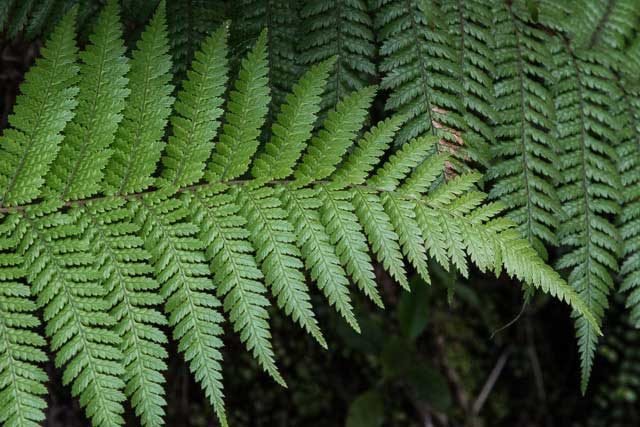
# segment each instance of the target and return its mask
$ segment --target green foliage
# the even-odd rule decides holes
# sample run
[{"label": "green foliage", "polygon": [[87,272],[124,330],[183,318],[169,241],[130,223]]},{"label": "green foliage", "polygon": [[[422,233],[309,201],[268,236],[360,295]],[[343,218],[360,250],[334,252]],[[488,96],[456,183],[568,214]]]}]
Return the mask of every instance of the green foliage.
[{"label": "green foliage", "polygon": [[[57,365],[94,426],[122,426],[126,397],[145,426],[164,424],[167,329],[223,426],[227,426],[222,377],[223,322],[227,319],[248,351],[276,382],[286,385],[277,363],[269,322],[277,307],[326,348],[327,344],[314,311],[312,282],[352,329],[359,332],[350,283],[380,307],[385,303],[374,274],[382,268],[407,291],[414,272],[429,284],[436,264],[467,277],[476,272],[508,275],[569,304],[575,315],[585,389],[620,253],[624,256],[622,278],[633,320],[638,318],[637,89],[620,55],[579,44],[587,24],[551,2],[410,1],[380,0],[370,15],[364,2],[306,2],[301,9],[286,1],[245,1],[242,9],[252,11],[232,26],[225,24],[205,38],[205,27],[195,26],[192,34],[168,35],[164,2],[160,6],[127,60],[116,0],[109,1],[77,66],[74,34],[75,8],[63,18],[42,49],[42,56],[29,72],[0,144],[0,282],[0,420],[9,426],[36,426],[44,417],[44,339],[36,333],[41,320]],[[622,50],[632,42],[624,11],[632,5],[623,2],[599,13],[592,45]],[[192,56],[182,48],[203,37],[172,110],[172,49],[178,64]],[[568,271],[569,284],[543,261],[549,245],[561,245],[558,269]],[[478,172],[464,172],[462,161],[489,163],[488,197]],[[375,76],[373,13],[379,38],[380,88],[367,85]],[[386,112],[398,112],[370,125],[367,121],[375,98],[384,102]],[[310,66],[295,83],[295,46],[301,49],[300,62]],[[252,46],[242,61],[235,61],[237,37]],[[239,69],[226,99],[228,69]]]},{"label": "green foliage", "polygon": [[442,136],[456,143],[455,132],[466,130],[462,114],[463,108],[461,100],[462,87],[458,78],[460,65],[457,61],[456,50],[452,44],[448,32],[448,28],[436,2],[415,0],[406,1],[396,0],[380,0],[376,17],[376,24],[381,41],[380,52],[382,59],[379,70],[384,74],[381,87],[392,92],[386,102],[386,109],[406,115],[407,119],[397,136],[397,143],[402,144],[415,138],[429,134]]},{"label": "green foliage", "polygon": [[168,1],[167,6],[167,20],[173,65],[173,75],[176,82],[182,81],[186,76],[186,72],[193,60],[197,50],[209,34],[223,22],[226,16],[226,7],[225,2],[216,0],[189,0],[185,1]]},{"label": "green foliage", "polygon": [[132,56],[131,67],[128,75],[130,91],[124,111],[122,123],[117,132],[113,147],[113,153],[108,163],[105,176],[106,190],[107,194],[125,194],[143,190],[150,186],[155,181],[151,175],[164,147],[162,140],[167,119],[170,114],[173,101],[171,94],[173,88],[169,83],[171,79],[170,73],[171,65],[166,27],[166,14],[163,2],[143,34]]},{"label": "green foliage", "polygon": [[[212,148],[211,142],[217,133],[220,123],[222,96],[226,88],[227,74],[227,27],[223,26],[203,43],[202,50],[197,52],[183,89],[179,92],[175,107],[176,114],[171,117],[172,135],[169,139],[163,159],[162,178],[173,185],[184,186],[192,184],[200,180],[204,173],[205,164],[210,155]],[[237,129],[230,123],[225,125],[225,135]],[[228,122],[235,122],[229,116]]]},{"label": "green foliage", "polygon": [[555,183],[559,180],[558,165],[554,135],[554,106],[551,92],[552,82],[552,61],[549,49],[550,37],[527,18],[527,11],[498,6],[496,13],[496,72],[497,78],[495,83],[497,127],[495,132],[496,144],[491,148],[492,154],[499,159],[489,170],[489,177],[496,182],[491,191],[492,198],[501,200],[509,209],[509,215],[519,226],[521,232],[543,256],[547,257],[545,244],[556,244],[556,235],[560,206]]},{"label": "green foliage", "polygon": [[615,49],[621,49],[625,47],[633,35],[635,29],[640,18],[640,10],[635,0],[619,0],[615,1],[603,0],[577,0],[573,7],[577,11],[567,25],[576,45],[580,47],[607,47]]},{"label": "green foliage", "polygon": [[65,135],[59,155],[54,162],[47,178],[49,188],[64,199],[76,199],[91,196],[99,191],[104,169],[111,154],[110,148],[122,117],[121,112],[128,94],[126,74],[129,68],[124,53],[125,49],[122,37],[122,30],[118,17],[116,2],[111,0],[103,11],[93,34],[90,38],[91,43],[80,55],[81,61],[77,113],[65,129]]},{"label": "green foliage", "polygon": [[[237,178],[245,173],[249,166],[250,162],[258,147],[260,133],[268,110],[269,98],[268,82],[266,78],[268,70],[266,42],[266,33],[263,32],[255,46],[242,62],[240,74],[235,85],[236,90],[231,92],[222,135],[215,147],[215,151],[209,166],[209,180],[225,180]],[[207,160],[203,156],[202,161]]]},{"label": "green foliage", "polygon": [[493,32],[494,18],[491,8],[483,0],[472,0],[464,1],[448,0],[442,2],[442,10],[447,23],[452,45],[456,50],[457,61],[462,79],[462,100],[467,131],[464,136],[464,143],[468,149],[464,151],[472,160],[486,165],[489,161],[487,154],[489,145],[494,142],[494,131],[491,126],[496,120],[494,85],[493,77],[496,72],[492,49],[494,48],[494,36]]},{"label": "green foliage", "polygon": [[619,217],[620,227],[620,235],[622,239],[622,255],[624,260],[621,266],[620,272],[622,277],[621,291],[629,292],[627,299],[627,306],[630,310],[630,322],[636,326],[640,326],[640,299],[639,291],[640,281],[639,236],[640,230],[640,216],[638,192],[640,176],[640,166],[638,154],[638,144],[640,136],[639,117],[640,109],[638,89],[626,81],[621,81],[619,86],[622,91],[619,113],[616,117],[625,131],[618,147],[619,167],[621,176],[623,209]]},{"label": "green foliage", "polygon": [[15,229],[16,221],[6,221],[2,226],[2,233],[0,261],[0,381],[2,385],[0,393],[0,423],[9,427],[30,427],[39,425],[45,418],[46,403],[43,397],[47,392],[45,385],[48,376],[39,365],[48,359],[43,349],[47,343],[36,330],[40,325],[40,320],[35,316],[36,305],[30,298],[30,290],[25,284],[21,283],[24,278],[23,261],[22,257],[14,252],[16,242],[12,233]]},{"label": "green foliage", "polygon": [[302,71],[298,61],[298,54],[296,50],[302,32],[299,23],[299,9],[302,2],[295,0],[241,0],[235,10],[237,16],[231,16],[236,26],[238,45],[252,47],[262,31],[266,29],[267,40],[268,81],[273,97],[270,110],[270,117],[275,115],[277,109],[283,102]]},{"label": "green foliage", "polygon": [[158,293],[158,283],[148,276],[154,271],[149,262],[150,255],[143,247],[143,240],[138,235],[141,228],[131,220],[132,212],[124,204],[123,199],[113,201],[88,203],[80,209],[79,220],[91,249],[94,260],[94,267],[100,278],[101,287],[106,290],[105,300],[116,323],[114,329],[120,337],[120,346],[123,356],[122,362],[125,372],[123,379],[126,384],[126,393],[129,397],[136,412],[141,418],[143,426],[162,425],[164,413],[164,380],[163,371],[167,369],[164,359],[168,356],[163,346],[168,342],[160,328],[167,323],[165,317],[155,308],[164,301]]},{"label": "green foliage", "polygon": [[[598,319],[602,318],[607,302],[607,295],[615,283],[611,272],[618,269],[617,256],[619,252],[619,232],[610,220],[611,216],[619,214],[620,184],[616,166],[618,160],[616,151],[618,122],[609,109],[610,104],[619,102],[620,96],[612,74],[608,69],[606,54],[572,50],[564,45],[555,55],[557,59],[556,78],[559,82],[556,86],[557,126],[558,136],[564,142],[561,154],[562,179],[558,190],[564,212],[564,218],[559,231],[560,242],[573,249],[561,257],[557,264],[560,269],[571,269],[569,281],[583,297]],[[582,389],[585,390],[592,366],[597,337],[591,324],[578,317],[576,324],[582,363]]]},{"label": "green foliage", "polygon": [[227,424],[223,403],[221,363],[222,357],[220,350],[223,344],[220,338],[222,331],[220,324],[223,319],[219,312],[220,302],[213,293],[215,286],[209,278],[210,273],[203,244],[197,237],[198,227],[188,219],[189,212],[178,199],[165,199],[162,194],[158,197],[151,195],[132,203],[135,213],[135,221],[140,227],[140,233],[144,236],[144,246],[151,253],[156,280],[162,285],[160,294],[165,303],[165,311],[168,316],[168,321],[173,329],[173,337],[179,344],[179,348],[196,379],[202,386],[222,424]]},{"label": "green foliage", "polygon": [[101,285],[99,273],[93,266],[93,258],[87,240],[82,237],[83,230],[77,223],[77,213],[67,214],[56,211],[45,204],[14,215],[4,220],[15,223],[19,245],[16,252],[23,257],[26,278],[37,301],[37,305],[42,308],[46,334],[50,339],[51,350],[56,354],[55,363],[58,368],[64,367],[63,383],[71,385],[72,394],[79,398],[94,426],[119,426],[123,424],[124,378],[123,354],[120,350],[121,338],[115,329],[116,323],[109,313],[110,305],[107,299],[106,289]]},{"label": "green foliage", "polygon": [[311,0],[304,0],[301,8],[300,16],[303,21],[304,34],[298,47],[300,54],[300,62],[307,65],[315,64],[333,57],[337,57],[335,68],[332,72],[324,96],[323,107],[334,107],[346,95],[352,91],[361,89],[371,81],[376,71],[373,61],[375,52],[373,26],[372,20],[367,9],[367,2],[363,0],[354,0],[350,1],[334,0],[320,2]]},{"label": "green foliage", "polygon": [[52,34],[34,68],[28,72],[21,90],[24,95],[17,102],[9,122],[12,128],[4,132],[1,142],[0,153],[0,184],[2,188],[1,203],[5,206],[28,202],[37,197],[44,182],[44,177],[57,154],[63,137],[60,133],[74,114],[73,109],[76,105],[75,96],[78,90],[74,85],[78,69],[76,62],[75,32],[74,26],[76,10],[72,10]]}]

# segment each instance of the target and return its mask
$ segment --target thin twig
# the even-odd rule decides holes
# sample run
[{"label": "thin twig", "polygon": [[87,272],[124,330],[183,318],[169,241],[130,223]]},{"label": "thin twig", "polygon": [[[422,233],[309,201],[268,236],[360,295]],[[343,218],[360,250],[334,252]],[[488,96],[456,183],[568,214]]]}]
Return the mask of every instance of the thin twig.
[{"label": "thin twig", "polygon": [[494,387],[497,380],[502,372],[510,354],[510,350],[505,350],[501,355],[495,365],[483,387],[480,393],[476,399],[472,407],[472,415],[477,416],[481,410]]}]

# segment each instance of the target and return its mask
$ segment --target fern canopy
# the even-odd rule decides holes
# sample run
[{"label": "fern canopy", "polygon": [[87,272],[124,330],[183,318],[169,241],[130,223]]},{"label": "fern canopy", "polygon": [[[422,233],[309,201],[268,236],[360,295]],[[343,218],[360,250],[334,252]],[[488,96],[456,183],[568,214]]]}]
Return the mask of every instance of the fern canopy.
[{"label": "fern canopy", "polygon": [[[194,59],[174,103],[165,3],[161,3],[130,56],[125,58],[116,0],[106,6],[78,65],[74,40],[75,9],[65,16],[42,49],[42,57],[28,75],[0,148],[0,282],[0,419],[12,426],[31,426],[43,419],[45,341],[37,332],[41,321],[58,368],[95,427],[123,426],[127,398],[144,426],[164,425],[167,328],[222,425],[226,426],[222,372],[223,326],[226,320],[264,371],[283,386],[269,324],[273,304],[326,348],[327,344],[312,306],[314,286],[354,330],[360,330],[351,293],[355,288],[381,307],[384,303],[374,275],[374,259],[406,290],[412,270],[430,282],[430,259],[467,277],[473,264],[484,273],[507,274],[568,304],[576,314],[584,363],[588,372],[617,249],[608,242],[615,235],[608,218],[619,195],[605,173],[614,167],[612,118],[600,109],[605,78],[597,56],[565,51],[574,67],[557,71],[568,79],[556,98],[559,132],[570,141],[560,158],[568,170],[558,196],[578,215],[562,224],[560,241],[575,248],[560,263],[571,270],[570,285],[542,260],[540,244],[554,226],[546,220],[555,203],[542,181],[552,175],[550,105],[539,64],[548,60],[541,46],[545,37],[512,9],[500,11],[500,31],[518,35],[526,54],[514,55],[514,46],[497,36],[507,62],[497,65],[496,104],[503,113],[523,107],[512,99],[526,96],[526,109],[498,122],[499,154],[513,164],[525,161],[535,192],[523,200],[519,184],[502,184],[507,203],[488,202],[477,172],[447,174],[458,154],[439,149],[469,129],[476,139],[488,142],[493,135],[477,122],[489,117],[491,67],[468,58],[485,57],[488,38],[460,41],[478,25],[486,29],[488,19],[451,6],[440,10],[438,2],[382,1],[378,22],[383,39],[383,89],[392,92],[386,107],[401,113],[370,126],[368,112],[379,88],[365,85],[370,68],[371,26],[364,2],[353,2],[332,17],[346,25],[316,52],[317,37],[330,10],[307,5],[302,13],[323,24],[312,28],[304,47],[311,66],[292,87],[270,121],[270,33],[262,31],[244,59],[226,100],[229,50],[227,23],[207,37]],[[574,191],[584,176],[597,182],[595,194]],[[492,177],[508,179],[518,173],[497,169]],[[462,23],[461,33],[439,19]],[[458,95],[466,92],[475,98],[463,104]],[[576,110],[574,97],[583,97],[582,110]],[[575,134],[574,119],[587,131]],[[327,92],[336,102],[322,101]]]}]

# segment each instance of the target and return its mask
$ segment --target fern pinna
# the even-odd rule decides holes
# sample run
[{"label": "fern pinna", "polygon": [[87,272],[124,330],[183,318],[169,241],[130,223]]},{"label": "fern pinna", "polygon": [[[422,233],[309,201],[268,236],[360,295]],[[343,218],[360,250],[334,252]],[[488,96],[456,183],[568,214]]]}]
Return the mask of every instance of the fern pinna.
[{"label": "fern pinna", "polygon": [[[334,309],[357,331],[350,282],[381,307],[384,303],[376,286],[373,264],[377,260],[404,289],[413,269],[429,283],[428,258],[468,274],[468,258],[482,271],[507,274],[569,303],[596,335],[600,330],[592,309],[540,257],[511,221],[500,216],[503,205],[485,202],[486,195],[477,189],[479,173],[442,177],[449,153],[432,154],[439,137],[424,134],[414,139],[403,130],[414,115],[396,115],[361,132],[377,88],[369,85],[345,96],[328,112],[319,130],[314,132],[325,86],[336,61],[333,57],[310,68],[287,95],[263,146],[259,143],[269,107],[267,38],[264,32],[242,63],[225,108],[221,109],[228,75],[226,24],[206,38],[174,103],[164,4],[160,5],[129,59],[125,56],[116,0],[108,1],[86,49],[77,59],[74,35],[75,9],[65,16],[43,48],[41,57],[28,76],[0,147],[1,225],[0,234],[0,413],[6,426],[32,426],[44,419],[46,376],[42,369],[45,342],[37,327],[42,321],[52,355],[94,426],[121,426],[127,399],[145,427],[162,425],[165,411],[164,377],[166,352],[165,324],[222,424],[226,425],[222,372],[223,329],[226,318],[264,370],[284,386],[271,342],[268,309],[272,302],[326,348],[327,344],[313,310],[306,271]],[[379,165],[398,133],[408,142]],[[162,139],[167,122],[171,124],[169,140]]]}]

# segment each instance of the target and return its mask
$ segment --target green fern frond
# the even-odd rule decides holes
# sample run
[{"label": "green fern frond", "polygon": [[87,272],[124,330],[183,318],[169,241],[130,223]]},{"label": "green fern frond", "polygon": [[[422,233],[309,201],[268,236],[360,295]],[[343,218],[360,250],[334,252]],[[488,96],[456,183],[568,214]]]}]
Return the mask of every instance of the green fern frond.
[{"label": "green fern frond", "polygon": [[187,71],[195,56],[199,46],[204,45],[204,41],[210,33],[222,23],[227,15],[226,3],[222,1],[200,0],[185,0],[181,1],[168,1],[167,6],[167,21],[173,66],[172,73],[176,82],[182,82],[187,76]]},{"label": "green fern frond", "polygon": [[286,213],[281,207],[281,203],[273,189],[268,187],[257,189],[248,189],[240,188],[237,192],[237,202],[240,207],[240,212],[247,221],[247,225],[254,247],[262,249],[257,251],[256,258],[263,272],[267,286],[271,288],[280,308],[297,322],[325,348],[327,344],[320,330],[311,306],[309,294],[302,271],[303,265],[300,252],[294,243],[296,239],[293,228],[290,223],[286,221]]},{"label": "green fern frond", "polygon": [[131,203],[135,213],[135,221],[140,227],[140,233],[144,238],[145,247],[151,254],[153,260],[156,279],[161,285],[161,295],[166,302],[165,307],[169,323],[173,329],[173,335],[190,368],[196,379],[200,383],[213,407],[220,422],[223,426],[227,425],[223,401],[222,370],[221,366],[222,356],[220,352],[223,345],[221,338],[223,332],[220,324],[223,319],[217,309],[222,305],[213,293],[216,289],[210,278],[210,272],[203,245],[197,237],[198,227],[188,220],[189,212],[179,200],[152,195]]},{"label": "green fern frond", "polygon": [[80,55],[81,62],[77,113],[65,130],[65,136],[60,152],[47,176],[47,184],[52,191],[64,199],[77,199],[90,196],[98,192],[105,168],[111,153],[109,148],[114,139],[129,90],[126,88],[127,80],[125,76],[129,68],[124,54],[125,50],[122,34],[122,27],[119,21],[119,9],[115,0],[111,0],[101,13],[94,33],[90,38],[91,43]]},{"label": "green fern frond", "polygon": [[304,33],[298,47],[300,54],[300,63],[308,65],[313,65],[333,57],[337,57],[335,68],[330,75],[327,87],[323,97],[323,108],[334,108],[343,97],[352,91],[359,90],[370,84],[376,73],[376,68],[373,61],[375,52],[373,26],[372,21],[368,13],[367,2],[363,0],[345,1],[341,0],[321,1],[305,0],[301,8],[300,14],[303,24]]},{"label": "green fern frond", "polygon": [[248,239],[251,234],[245,229],[246,221],[239,214],[240,209],[233,201],[233,197],[227,194],[219,193],[215,187],[210,189],[185,193],[185,201],[193,215],[192,219],[200,228],[200,240],[206,245],[206,253],[216,285],[218,298],[223,299],[223,306],[241,340],[262,366],[279,384],[286,385],[275,364],[275,357],[272,347],[268,321],[268,314],[265,308],[270,304],[264,295],[267,290],[262,282],[263,276],[255,258],[255,251]]},{"label": "green fern frond", "polygon": [[393,141],[394,136],[401,126],[404,117],[396,115],[375,125],[372,129],[366,132],[362,138],[360,138],[353,150],[336,171],[331,175],[331,180],[340,184],[349,185],[358,185],[365,182],[369,174],[379,162]]},{"label": "green fern frond", "polygon": [[74,7],[78,7],[77,20],[79,28],[84,28],[91,23],[93,17],[97,14],[104,3],[99,0],[87,0],[83,1],[73,0],[26,0],[22,1],[10,0],[1,0],[0,5],[0,32],[5,32],[11,40],[21,37],[29,39],[35,39],[41,35],[50,33],[64,16]]},{"label": "green fern frond", "polygon": [[557,156],[555,152],[553,96],[550,90],[553,81],[552,70],[552,61],[549,50],[550,37],[529,19],[526,10],[500,5],[496,11],[497,80],[495,84],[497,117],[498,121],[495,133],[497,141],[491,152],[496,160],[487,176],[495,182],[490,194],[491,198],[501,200],[509,210],[509,217],[517,223],[522,234],[543,257],[547,257],[546,244],[557,244],[556,231],[561,210],[555,184],[559,180]]},{"label": "green fern frond", "polygon": [[236,25],[240,44],[252,45],[262,32],[266,29],[267,39],[268,81],[273,97],[269,116],[271,122],[274,117],[278,107],[284,102],[287,95],[303,70],[298,63],[298,54],[295,49],[299,42],[301,33],[299,11],[301,2],[294,0],[241,0],[237,9],[237,16],[232,19]]},{"label": "green fern frond", "polygon": [[437,141],[437,138],[428,136],[421,138],[417,138],[402,146],[400,150],[390,156],[389,160],[381,167],[377,171],[375,175],[370,179],[370,183],[379,188],[389,191],[393,191],[399,186],[401,181],[417,166],[419,165],[428,157]]},{"label": "green fern frond", "polygon": [[593,329],[594,334],[601,335],[601,329],[597,319],[589,306],[576,290],[566,284],[559,273],[545,263],[527,240],[523,239],[509,219],[496,217],[504,208],[498,204],[488,204],[466,213],[454,212],[439,204],[433,205],[426,199],[415,203],[422,204],[432,217],[440,217],[442,223],[452,224],[461,231],[461,242],[466,252],[474,263],[483,271],[493,270],[496,275],[503,269],[512,277],[516,278],[568,304],[577,311]]},{"label": "green fern frond", "polygon": [[[179,92],[175,106],[176,113],[171,118],[173,135],[169,139],[162,161],[163,165],[162,180],[179,187],[192,184],[200,180],[204,174],[205,165],[213,147],[213,139],[217,133],[222,112],[223,95],[226,89],[228,67],[227,62],[227,43],[228,31],[226,24],[204,41],[201,50],[196,54],[183,89]],[[225,138],[236,129],[232,123],[225,125]],[[229,105],[229,110],[234,112],[237,104]],[[242,111],[245,106],[242,102],[237,110]],[[229,117],[229,122],[236,122],[233,120]]]},{"label": "green fern frond", "polygon": [[457,146],[459,142],[455,134],[466,130],[461,99],[462,88],[457,56],[438,6],[435,1],[423,0],[378,0],[377,25],[381,40],[380,54],[382,58],[380,70],[384,75],[380,87],[391,92],[386,102],[385,108],[407,116],[407,120],[403,125],[397,136],[397,144],[403,144],[417,137],[429,135],[439,135]]},{"label": "green fern frond", "polygon": [[399,242],[403,253],[416,270],[420,276],[427,284],[431,283],[427,262],[427,248],[421,231],[416,219],[416,215],[412,203],[392,193],[382,195],[382,201],[385,211],[390,218],[395,231],[399,238]]},{"label": "green fern frond", "polygon": [[[619,101],[620,96],[605,54],[596,52],[574,51],[567,45],[561,45],[554,54],[556,61],[556,98],[558,138],[563,141],[561,157],[562,179],[558,190],[565,215],[559,230],[559,241],[572,249],[558,260],[558,268],[570,269],[569,282],[580,294],[599,322],[608,304],[608,294],[613,285],[612,271],[618,270],[617,257],[619,253],[619,232],[609,217],[619,214],[620,184],[617,172],[617,155],[614,148],[618,141],[617,130],[619,125],[609,106]],[[578,317],[576,324],[582,368],[582,390],[586,389],[592,366],[598,337],[594,332],[593,325],[582,317]]]},{"label": "green fern frond", "polygon": [[[95,427],[122,427],[125,393],[145,425],[164,424],[165,323],[169,326],[192,372],[210,401],[222,425],[227,424],[223,402],[220,307],[244,345],[266,372],[284,386],[271,341],[269,289],[277,306],[326,347],[310,302],[313,291],[304,279],[306,272],[344,320],[359,332],[349,291],[350,280],[378,305],[384,304],[376,286],[372,254],[401,286],[409,288],[405,260],[428,282],[429,259],[467,275],[470,261],[483,272],[503,272],[568,303],[593,337],[600,333],[602,303],[581,290],[579,267],[569,276],[576,290],[544,263],[528,240],[519,234],[514,223],[501,217],[503,208],[477,189],[480,173],[446,174],[453,154],[438,152],[445,133],[455,140],[464,123],[452,74],[458,60],[446,34],[440,31],[439,10],[412,3],[384,2],[385,11],[396,11],[399,22],[385,22],[387,66],[397,60],[399,79],[408,63],[414,78],[426,77],[404,114],[363,129],[375,89],[369,86],[343,97],[318,131],[314,132],[323,90],[335,59],[312,66],[290,93],[271,128],[265,126],[269,101],[266,32],[243,63],[222,119],[221,107],[226,77],[226,28],[214,33],[197,56],[174,113],[173,128],[161,167],[157,167],[171,101],[170,66],[162,3],[132,57],[128,86],[131,91],[115,138],[104,134],[100,151],[114,150],[99,192],[81,200],[79,189],[64,196],[53,190],[39,200],[41,185],[57,190],[55,165],[74,163],[64,157],[52,163],[57,151],[64,120],[39,136],[53,153],[33,157],[31,148],[23,147],[29,162],[22,175],[34,170],[41,181],[22,187],[0,180],[0,193],[12,195],[0,209],[12,234],[6,245],[0,228],[0,262],[20,263],[42,316],[57,364]],[[613,214],[614,186],[607,178],[614,144],[612,114],[602,108],[610,99],[607,70],[599,63],[607,58],[564,52],[582,68],[557,68],[566,89],[558,91],[560,135],[566,136],[564,197],[568,209],[581,209],[583,193],[589,206],[574,225],[567,220],[562,237],[566,246],[580,246],[584,235],[579,226],[590,226],[589,250],[568,253],[565,264],[588,253],[591,279],[600,278],[613,255],[608,219]],[[30,409],[4,396],[7,385],[0,381],[0,405],[10,405],[14,419],[38,421],[41,389],[34,385]],[[31,335],[36,356],[24,362],[25,375],[42,384],[38,339]],[[0,310],[11,318],[23,318],[34,307],[6,308],[7,294],[0,290]],[[586,170],[592,192],[574,192],[575,170]],[[0,318],[0,378],[7,372],[2,363],[10,349],[3,346],[7,322]],[[427,124],[415,139],[406,131],[432,113],[443,117]],[[45,102],[39,92],[31,89],[20,96],[19,106]],[[121,107],[105,101],[103,115],[113,127]],[[3,156],[0,171],[19,169],[20,158]],[[78,123],[90,114],[92,103],[82,101],[77,108]],[[11,123],[29,133],[38,124],[24,118]],[[18,272],[4,274],[0,263],[0,280],[19,282]],[[120,53],[116,26],[107,45]],[[114,22],[114,4],[100,22]],[[520,21],[528,38],[537,28]],[[432,102],[428,109],[411,112],[426,99]],[[573,121],[581,119],[583,133],[574,133]],[[82,180],[65,178],[60,180],[80,188]],[[533,76],[538,65],[534,55],[528,65]],[[407,142],[389,154],[394,139]],[[580,151],[590,154],[588,164],[580,163]],[[262,134],[271,136],[261,149],[259,141]],[[18,330],[34,330],[36,323],[27,323]],[[226,122],[217,139],[218,121]],[[541,97],[532,81],[531,94]],[[71,26],[71,17],[60,28]]]},{"label": "green fern frond", "polygon": [[466,146],[465,153],[470,156],[471,160],[487,165],[489,163],[488,148],[494,141],[494,133],[492,125],[496,121],[495,102],[493,79],[495,72],[493,47],[494,43],[492,31],[493,21],[493,14],[487,3],[481,0],[469,0],[465,1],[451,0],[442,1],[442,11],[448,24],[448,29],[456,49],[457,60],[462,78],[462,89],[461,93],[467,132],[463,135],[463,142]]},{"label": "green fern frond", "polygon": [[299,184],[305,184],[325,178],[333,173],[347,151],[353,144],[354,140],[368,115],[368,108],[372,101],[376,91],[376,86],[370,86],[346,96],[339,102],[334,110],[330,111],[323,123],[323,128],[311,140],[294,173],[295,178]]},{"label": "green fern frond", "polygon": [[37,307],[31,299],[29,287],[20,282],[24,279],[23,260],[21,256],[13,252],[15,248],[15,240],[12,235],[15,230],[17,217],[7,217],[1,226],[0,246],[2,251],[0,255],[0,423],[7,427],[35,427],[45,420],[45,401],[47,376],[41,366],[48,359],[44,349],[46,342],[36,330],[41,324],[35,313]]},{"label": "green fern frond", "polygon": [[254,160],[251,172],[254,177],[267,181],[271,179],[280,179],[289,176],[302,153],[311,134],[320,108],[321,96],[325,86],[330,70],[336,60],[332,58],[310,68],[293,87],[291,94],[287,95],[286,101],[282,106],[275,122],[272,127],[272,136],[262,152]]},{"label": "green fern frond", "polygon": [[389,216],[385,211],[382,202],[376,192],[371,190],[355,187],[352,191],[352,202],[359,221],[362,225],[364,233],[367,237],[371,249],[376,256],[378,260],[391,275],[404,289],[409,290],[409,284],[406,271],[404,266],[403,257],[400,247],[398,234],[395,231]]},{"label": "green fern frond", "polygon": [[57,27],[41,51],[42,56],[36,61],[36,65],[26,74],[24,83],[21,87],[22,95],[17,101],[9,121],[12,127],[6,130],[0,140],[0,186],[2,190],[0,201],[5,206],[28,202],[37,197],[44,182],[44,177],[57,154],[63,137],[60,133],[74,114],[73,110],[76,105],[75,96],[79,90],[74,85],[78,69],[76,65],[75,26],[76,9],[73,9]]},{"label": "green fern frond", "polygon": [[584,47],[609,47],[615,49],[623,49],[634,34],[640,15],[640,5],[634,0],[594,0],[590,1],[578,0],[574,6],[576,12],[568,22],[568,31],[571,35],[575,46]]},{"label": "green fern frond", "polygon": [[150,255],[143,247],[143,240],[137,236],[140,227],[132,221],[132,212],[121,199],[113,201],[89,203],[80,208],[78,215],[93,254],[95,268],[101,278],[101,285],[106,291],[105,300],[116,323],[114,330],[119,336],[125,372],[122,378],[126,384],[126,391],[136,412],[144,426],[158,426],[164,424],[164,372],[167,368],[164,360],[168,356],[163,346],[168,342],[161,329],[167,322],[164,316],[155,309],[164,301],[157,291],[159,286],[155,280],[149,277],[153,270],[149,262]]},{"label": "green fern frond", "polygon": [[[247,172],[250,162],[258,147],[261,130],[264,124],[270,100],[267,76],[268,71],[267,52],[267,34],[263,31],[254,47],[242,62],[239,76],[235,84],[235,90],[230,93],[222,134],[215,146],[215,150],[209,166],[207,177],[209,181],[234,179]],[[203,156],[202,161],[206,160]]]},{"label": "green fern frond", "polygon": [[383,307],[382,300],[377,289],[374,271],[365,236],[354,212],[354,208],[350,201],[352,194],[343,190],[331,190],[321,185],[319,195],[322,202],[320,209],[320,217],[330,238],[331,244],[336,247],[336,252],[343,266],[352,277],[361,291],[377,305]]},{"label": "green fern frond", "polygon": [[329,302],[353,329],[359,332],[360,328],[354,314],[348,289],[349,281],[337,255],[335,247],[331,244],[329,235],[320,219],[318,210],[323,204],[317,197],[318,190],[312,189],[293,189],[285,187],[282,196],[288,215],[288,219],[295,228],[298,246],[304,258],[305,266],[314,280]]},{"label": "green fern frond", "polygon": [[151,176],[161,155],[164,144],[161,140],[173,100],[170,94],[174,88],[169,84],[171,64],[166,26],[165,0],[160,3],[153,18],[143,33],[132,58],[128,75],[130,91],[123,114],[123,119],[116,136],[113,146],[113,154],[107,166],[104,183],[104,188],[108,194],[125,194],[143,190],[153,184],[154,180]]},{"label": "green fern frond", "polygon": [[56,355],[56,367],[64,367],[63,383],[72,385],[72,394],[79,397],[88,417],[96,427],[114,427],[124,425],[124,383],[122,379],[125,373],[121,363],[123,356],[119,348],[121,341],[117,333],[112,330],[116,323],[110,314],[105,289],[101,286],[99,273],[93,268],[93,260],[88,243],[81,235],[82,229],[78,226],[76,213],[67,214],[55,212],[56,204],[34,207],[19,214],[17,235],[20,241],[18,252],[24,259],[24,267],[32,292],[36,296],[38,306],[42,308],[46,334],[50,337],[51,349]]},{"label": "green fern frond", "polygon": [[558,2],[554,0],[537,0],[533,8],[529,5],[533,4],[525,0],[517,0],[513,3],[518,3],[518,7],[522,8],[527,7],[529,10],[529,16],[532,21],[540,23],[546,27],[559,35],[568,36],[568,31],[572,30],[569,21],[572,17],[575,10],[572,6],[574,2]]},{"label": "green fern frond", "polygon": [[639,296],[640,280],[640,255],[639,251],[640,247],[640,200],[639,196],[640,170],[640,158],[638,154],[638,145],[640,141],[640,93],[637,87],[624,80],[619,80],[619,86],[622,96],[616,117],[622,128],[620,144],[617,148],[622,189],[622,209],[619,219],[619,228],[622,241],[622,256],[624,260],[620,270],[622,278],[621,291],[628,292],[626,307],[630,309],[629,320],[632,325],[640,326],[640,300]]}]

